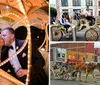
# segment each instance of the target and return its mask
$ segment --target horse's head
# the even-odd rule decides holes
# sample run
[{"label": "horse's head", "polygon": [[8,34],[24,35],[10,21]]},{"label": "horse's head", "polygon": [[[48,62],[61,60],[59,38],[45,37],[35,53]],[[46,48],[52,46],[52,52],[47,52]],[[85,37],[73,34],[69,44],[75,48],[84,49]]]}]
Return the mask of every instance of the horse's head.
[{"label": "horse's head", "polygon": [[91,69],[91,71],[95,69],[97,69],[97,63],[93,62],[90,62],[86,65],[84,66],[88,69]]}]

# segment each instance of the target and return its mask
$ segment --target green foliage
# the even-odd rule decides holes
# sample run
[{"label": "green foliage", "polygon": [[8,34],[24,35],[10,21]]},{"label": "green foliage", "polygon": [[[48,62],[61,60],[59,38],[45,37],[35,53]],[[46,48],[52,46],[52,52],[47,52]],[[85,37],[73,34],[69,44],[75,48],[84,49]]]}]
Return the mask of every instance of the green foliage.
[{"label": "green foliage", "polygon": [[55,8],[51,7],[50,8],[50,17],[56,17],[57,16],[57,12]]}]

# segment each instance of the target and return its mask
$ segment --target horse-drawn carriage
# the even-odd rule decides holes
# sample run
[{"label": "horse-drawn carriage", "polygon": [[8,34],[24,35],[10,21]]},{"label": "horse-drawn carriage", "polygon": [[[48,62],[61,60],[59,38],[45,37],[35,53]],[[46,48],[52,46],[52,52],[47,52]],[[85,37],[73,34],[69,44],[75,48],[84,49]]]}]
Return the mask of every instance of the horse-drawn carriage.
[{"label": "horse-drawn carriage", "polygon": [[80,62],[82,63],[73,63],[75,64],[70,63],[69,65],[69,69],[67,71],[65,65],[59,65],[61,66],[57,69],[53,69],[55,68],[53,66],[50,70],[50,75],[51,73],[50,78],[53,79],[56,77],[60,77],[62,79],[67,80],[71,79],[72,80],[76,80],[78,77],[80,82],[81,80],[82,82],[81,78],[82,80],[81,76],[82,78],[82,73],[86,74],[85,75],[85,81],[87,82],[88,75],[91,73],[94,79],[94,82],[97,82],[95,80],[96,76],[94,72],[95,69],[99,69],[97,70],[100,71],[100,63],[95,62],[93,63],[86,63]]},{"label": "horse-drawn carriage", "polygon": [[73,73],[75,73],[74,68],[75,70],[75,64],[72,65],[72,63],[69,64],[69,68],[67,69],[66,70],[66,66],[63,62],[59,67],[60,68],[56,68],[53,66],[51,67],[50,72],[50,78],[53,79],[57,77],[61,78],[62,79],[67,80],[71,79],[72,80],[76,80],[77,76],[78,75]]},{"label": "horse-drawn carriage", "polygon": [[[85,28],[88,30],[86,31],[84,36],[87,41],[97,41],[99,36],[99,33],[97,32],[100,32],[100,25],[99,27],[100,23],[100,18],[98,17],[95,18],[91,16],[91,19],[90,17],[91,20],[87,20],[85,16],[83,15],[82,15],[74,22],[77,22],[73,24],[75,25],[71,24],[71,26],[72,27],[68,28],[68,32],[66,32],[66,29],[61,25],[51,25],[51,29],[52,31],[51,32],[52,40],[59,40],[63,37],[67,37],[65,38],[72,36],[73,34],[73,32],[77,32],[83,30]],[[73,31],[74,28],[75,31]]]}]

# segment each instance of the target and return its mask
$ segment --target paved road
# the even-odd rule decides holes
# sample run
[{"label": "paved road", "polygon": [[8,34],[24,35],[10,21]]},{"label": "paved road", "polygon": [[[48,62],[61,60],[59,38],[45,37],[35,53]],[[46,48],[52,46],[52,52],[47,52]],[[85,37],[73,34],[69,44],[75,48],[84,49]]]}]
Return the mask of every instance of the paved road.
[{"label": "paved road", "polygon": [[[86,41],[85,36],[85,32],[89,29],[86,28],[80,31],[76,32],[76,41]],[[63,41],[73,41],[73,37],[67,38],[64,37],[60,40]],[[100,41],[100,34],[99,30],[97,29],[96,28],[97,32],[99,32],[98,35],[99,33],[99,37],[97,41]]]},{"label": "paved road", "polygon": [[[100,77],[98,80],[97,78],[95,79],[92,77],[92,75],[89,75],[86,83],[85,80],[85,74],[83,72],[82,77],[82,81],[81,83],[77,77],[77,80],[73,81],[71,79],[67,80],[62,80],[59,78],[57,78],[57,77],[52,80],[51,79],[50,85],[100,85]],[[99,74],[100,76],[100,72],[97,70],[94,71],[95,74]],[[94,82],[94,80],[95,80],[97,82]]]},{"label": "paved road", "polygon": [[96,83],[92,81],[88,81],[87,83],[85,82],[79,82],[78,80],[74,81],[68,80],[69,81],[59,80],[51,80],[50,85],[100,85],[100,81],[96,81],[98,82]]}]

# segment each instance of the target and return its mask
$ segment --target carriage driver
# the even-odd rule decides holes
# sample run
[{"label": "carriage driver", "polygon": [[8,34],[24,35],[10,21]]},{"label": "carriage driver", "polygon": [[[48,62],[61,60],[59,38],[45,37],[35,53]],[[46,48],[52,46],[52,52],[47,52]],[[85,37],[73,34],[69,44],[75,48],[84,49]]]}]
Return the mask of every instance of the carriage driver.
[{"label": "carriage driver", "polygon": [[88,21],[90,21],[90,25],[94,24],[95,23],[95,19],[91,14],[91,10],[90,12],[89,6],[87,6],[85,16]]},{"label": "carriage driver", "polygon": [[68,70],[70,60],[68,58],[65,64],[66,64],[66,70]]}]

